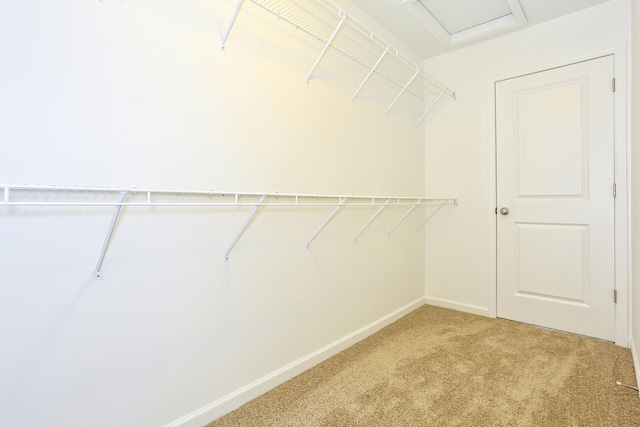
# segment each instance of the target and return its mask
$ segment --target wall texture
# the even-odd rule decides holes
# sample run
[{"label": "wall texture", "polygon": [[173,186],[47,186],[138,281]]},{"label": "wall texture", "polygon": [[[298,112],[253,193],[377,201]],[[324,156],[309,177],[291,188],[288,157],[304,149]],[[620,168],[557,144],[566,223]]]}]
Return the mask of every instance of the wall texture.
[{"label": "wall texture", "polygon": [[[495,81],[528,73],[615,51],[617,59],[616,71],[623,103],[617,114],[622,120],[622,132],[617,136],[622,143],[622,151],[626,150],[626,107],[624,103],[626,74],[625,61],[630,34],[629,16],[630,2],[626,0],[613,0],[601,5],[480,44],[470,46],[426,61],[424,66],[458,92],[458,100],[434,118],[426,129],[426,192],[454,192],[460,199],[460,207],[441,216],[428,236],[426,264],[427,273],[427,300],[432,303],[488,315],[495,315],[495,288],[496,284],[495,249],[495,158],[493,89]],[[618,184],[625,186],[627,176],[617,176]]]},{"label": "wall texture", "polygon": [[[352,238],[376,209],[354,209],[340,213],[307,251],[305,244],[332,209],[263,209],[226,262],[223,254],[250,211],[246,209],[125,209],[103,266],[104,280],[92,282],[92,274],[113,210],[106,208],[0,208],[0,335],[3,345],[0,367],[0,424],[15,426],[153,426],[189,423],[189,414],[202,409],[196,421],[202,423],[251,395],[252,386],[266,378],[285,379],[294,363],[311,355],[326,357],[322,349],[402,309],[424,301],[424,233],[414,227],[424,219],[424,211],[418,210],[388,238],[385,232],[404,212],[389,208],[355,244]],[[236,1],[29,0],[0,6],[0,50],[4,66],[0,67],[0,139],[2,146],[0,179],[6,184],[35,184],[138,187],[207,190],[413,196],[424,194],[424,129],[415,127],[423,101],[405,96],[387,117],[383,111],[399,90],[383,81],[372,81],[354,104],[349,98],[368,70],[330,51],[308,86],[303,80],[323,46],[251,4],[244,5],[223,53],[218,47]],[[236,393],[241,397],[226,406],[218,404]]]}]

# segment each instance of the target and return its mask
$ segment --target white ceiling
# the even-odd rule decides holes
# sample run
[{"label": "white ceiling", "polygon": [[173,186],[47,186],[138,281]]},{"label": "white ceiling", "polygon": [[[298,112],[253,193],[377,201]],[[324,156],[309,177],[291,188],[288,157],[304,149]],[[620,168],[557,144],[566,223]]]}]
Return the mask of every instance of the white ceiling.
[{"label": "white ceiling", "polygon": [[[461,34],[466,30],[488,22],[512,14],[507,2],[513,4],[514,0],[404,0],[404,6],[401,0],[350,0],[390,32],[410,49],[423,58],[429,58],[463,46],[493,37],[497,37],[511,31],[516,31],[603,3],[610,0],[519,0],[518,2],[526,19],[524,24],[506,27],[500,31],[493,30],[485,35],[472,38],[467,41],[452,43],[443,40],[441,33],[445,30],[454,37],[456,33]],[[427,20],[415,14],[415,9],[426,8],[432,17],[428,18],[440,24],[438,31],[434,31],[433,26],[428,24]]]}]

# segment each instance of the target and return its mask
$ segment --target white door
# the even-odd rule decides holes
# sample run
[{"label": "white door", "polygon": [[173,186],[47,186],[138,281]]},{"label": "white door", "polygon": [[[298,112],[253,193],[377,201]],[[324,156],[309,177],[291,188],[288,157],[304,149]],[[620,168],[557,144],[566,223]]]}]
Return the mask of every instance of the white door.
[{"label": "white door", "polygon": [[497,316],[510,319],[613,341],[615,337],[614,268],[614,123],[613,56],[596,59],[502,81],[496,84],[497,246]]}]

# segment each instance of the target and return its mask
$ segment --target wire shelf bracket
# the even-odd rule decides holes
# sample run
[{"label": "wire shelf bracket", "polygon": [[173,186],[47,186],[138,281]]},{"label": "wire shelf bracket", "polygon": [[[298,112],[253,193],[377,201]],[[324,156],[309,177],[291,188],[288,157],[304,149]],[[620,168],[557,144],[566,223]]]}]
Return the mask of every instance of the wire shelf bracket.
[{"label": "wire shelf bracket", "polygon": [[240,9],[243,3],[243,0],[238,0],[230,21],[225,32],[222,37],[221,44],[221,50],[225,51],[225,44],[227,40]]},{"label": "wire shelf bracket", "polygon": [[100,280],[103,278],[102,267],[103,263],[115,229],[122,207],[122,204],[128,192],[126,191],[122,191],[118,200],[119,204],[115,206],[115,210],[108,228],[107,235],[103,244],[94,273],[94,280]]},{"label": "wire shelf bracket", "polygon": [[358,237],[366,230],[382,211],[387,207],[391,200],[392,199],[387,199],[383,206],[380,207],[372,217],[355,236],[354,238],[354,242],[357,242]]},{"label": "wire shelf bracket", "polygon": [[392,232],[412,213],[418,206],[419,205],[414,205],[410,207],[410,208],[394,225],[387,233],[387,237],[389,237]]},{"label": "wire shelf bracket", "polygon": [[347,197],[341,197],[340,200],[339,204],[332,212],[329,216],[322,224],[318,229],[311,239],[306,243],[307,250],[312,242],[320,233],[326,226],[330,221],[338,212],[340,208],[344,206],[348,199]]},{"label": "wire shelf bracket", "polygon": [[364,86],[369,80],[376,70],[386,55],[389,51],[388,47],[384,49],[384,50],[376,62],[371,68],[369,72],[362,83],[360,85],[355,92],[352,97],[352,101],[356,101],[355,100],[357,96]]},{"label": "wire shelf bracket", "polygon": [[443,206],[439,206],[417,227],[417,230],[420,230],[425,224],[429,222],[429,221],[442,207]]},{"label": "wire shelf bracket", "polygon": [[228,248],[225,252],[225,259],[229,261],[229,255],[231,251],[234,247],[240,238],[262,206],[267,196],[266,195],[262,195],[258,203],[242,226],[241,228]]},{"label": "wire shelf bracket", "polygon": [[344,22],[345,22],[343,17],[339,22],[335,28],[328,41],[326,42],[324,47],[316,61],[313,66],[306,79],[307,83],[310,81],[311,77],[329,48],[338,33]]},{"label": "wire shelf bracket", "polygon": [[385,114],[389,114],[388,113],[395,104],[406,91],[410,85],[418,75],[419,73],[419,69],[416,69],[415,73],[412,76],[406,84],[401,90],[400,92],[385,111]]},{"label": "wire shelf bracket", "polygon": [[416,123],[416,128],[420,123],[433,109],[440,100],[445,93],[441,92],[439,96],[436,99],[426,110]]}]

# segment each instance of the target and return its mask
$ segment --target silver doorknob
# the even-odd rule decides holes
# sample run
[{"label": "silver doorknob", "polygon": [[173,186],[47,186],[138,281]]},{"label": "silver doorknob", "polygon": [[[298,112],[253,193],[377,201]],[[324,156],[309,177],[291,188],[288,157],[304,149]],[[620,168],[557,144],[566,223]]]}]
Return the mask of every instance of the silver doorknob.
[{"label": "silver doorknob", "polygon": [[503,215],[508,215],[509,213],[509,209],[507,207],[504,207],[500,208],[500,213]]}]

